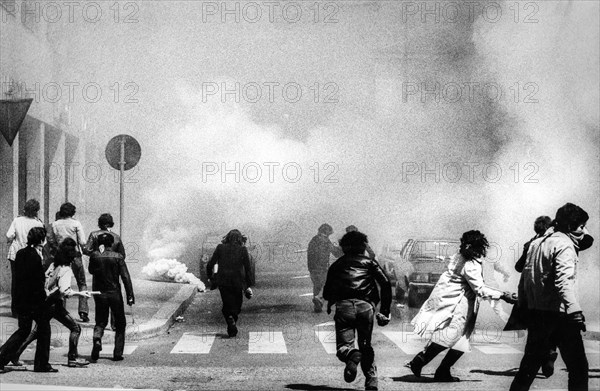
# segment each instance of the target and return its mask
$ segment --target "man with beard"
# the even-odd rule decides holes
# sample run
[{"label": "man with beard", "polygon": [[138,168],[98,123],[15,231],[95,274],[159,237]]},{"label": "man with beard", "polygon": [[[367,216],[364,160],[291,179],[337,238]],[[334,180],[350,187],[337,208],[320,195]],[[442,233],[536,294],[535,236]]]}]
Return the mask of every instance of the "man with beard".
[{"label": "man with beard", "polygon": [[568,390],[588,390],[588,373],[589,367],[580,331],[586,331],[585,318],[577,298],[576,289],[578,253],[592,246],[593,239],[588,233],[585,226],[590,216],[577,205],[568,203],[557,210],[553,226],[541,237],[531,242],[519,286],[519,306],[527,310],[529,332],[525,349],[519,370],[510,387],[511,391],[529,390],[537,373],[547,356],[548,349],[552,343],[556,343],[568,370]]}]

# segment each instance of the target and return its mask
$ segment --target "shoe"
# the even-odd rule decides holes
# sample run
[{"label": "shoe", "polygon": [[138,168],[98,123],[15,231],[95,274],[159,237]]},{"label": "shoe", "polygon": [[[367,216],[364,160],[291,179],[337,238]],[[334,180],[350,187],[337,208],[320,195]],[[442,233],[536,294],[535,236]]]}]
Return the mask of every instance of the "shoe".
[{"label": "shoe", "polygon": [[227,324],[227,332],[229,337],[232,338],[236,336],[238,332],[238,331],[235,320],[234,320],[233,316],[228,316],[226,320]]},{"label": "shoe", "polygon": [[365,390],[378,390],[378,378],[376,377],[367,377],[365,380]]},{"label": "shoe", "polygon": [[87,313],[80,312],[79,314],[81,319],[81,322],[86,323],[88,323],[90,320]]},{"label": "shoe", "polygon": [[551,353],[542,364],[541,368],[542,370],[543,375],[547,378],[551,377],[554,373],[554,363],[557,358],[557,353]]},{"label": "shoe", "polygon": [[314,297],[312,301],[314,305],[314,311],[315,313],[319,313],[322,312],[323,304],[321,300],[317,297]]},{"label": "shoe", "polygon": [[78,367],[82,367],[86,366],[90,364],[90,362],[82,358],[78,358],[74,360],[68,360],[68,367],[73,367],[71,368]]},{"label": "shoe", "polygon": [[58,372],[58,369],[56,369],[50,366],[46,366],[48,367],[40,368],[34,368],[34,372],[45,373],[54,373]]},{"label": "shoe", "polygon": [[97,362],[98,358],[99,358],[99,354],[102,349],[101,341],[97,340],[95,342],[94,340],[93,348],[91,354],[91,360],[89,360],[93,363]]},{"label": "shoe", "polygon": [[361,353],[358,351],[354,351],[350,356],[346,364],[344,371],[344,380],[348,383],[354,381],[357,375],[357,367],[360,362],[361,358]]},{"label": "shoe", "polygon": [[434,376],[434,381],[441,382],[460,382],[460,378],[451,375],[450,370],[448,369],[442,369],[438,368],[435,373]]},{"label": "shoe", "polygon": [[124,357],[122,356],[114,356],[113,359],[113,361],[123,361],[124,359]]},{"label": "shoe", "polygon": [[411,369],[412,373],[417,377],[421,377],[421,371],[423,367],[423,366],[419,364],[413,359],[414,360],[405,362],[404,366],[410,369]]}]

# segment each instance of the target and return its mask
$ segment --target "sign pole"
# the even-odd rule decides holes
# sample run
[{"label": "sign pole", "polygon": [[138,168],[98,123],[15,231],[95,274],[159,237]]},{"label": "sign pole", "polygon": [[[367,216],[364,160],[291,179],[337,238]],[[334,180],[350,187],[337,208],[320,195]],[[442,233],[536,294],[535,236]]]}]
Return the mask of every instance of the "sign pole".
[{"label": "sign pole", "polygon": [[119,216],[120,220],[120,231],[121,241],[123,241],[123,235],[124,229],[123,230],[124,197],[124,183],[125,159],[125,138],[123,137],[120,141],[120,159],[119,163],[120,169],[120,212]]},{"label": "sign pole", "polygon": [[119,225],[121,238],[123,238],[124,230],[124,219],[125,199],[124,194],[125,172],[135,167],[141,158],[141,148],[136,139],[128,135],[121,134],[112,138],[108,143],[105,149],[105,156],[110,166],[114,169],[119,171],[120,202],[119,209]]}]

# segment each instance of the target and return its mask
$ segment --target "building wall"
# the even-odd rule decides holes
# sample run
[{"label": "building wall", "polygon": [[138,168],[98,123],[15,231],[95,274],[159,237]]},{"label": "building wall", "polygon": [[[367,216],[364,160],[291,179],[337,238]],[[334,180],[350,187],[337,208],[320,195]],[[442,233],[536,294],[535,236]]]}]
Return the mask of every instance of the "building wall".
[{"label": "building wall", "polygon": [[[71,122],[71,107],[65,106],[64,100],[57,101],[50,99],[44,88],[52,83],[61,85],[60,74],[77,75],[69,67],[69,61],[61,56],[47,37],[49,32],[48,24],[34,15],[29,15],[23,20],[20,12],[8,12],[25,3],[33,7],[39,2],[26,0],[14,2],[1,0],[0,5],[0,91],[0,99],[21,98],[33,98],[32,104],[12,147],[0,136],[0,291],[10,291],[10,269],[6,258],[7,250],[6,242],[3,238],[15,216],[21,211],[26,200],[32,198],[39,199],[41,206],[39,217],[47,224],[54,221],[56,212],[62,203],[68,200],[76,204],[82,200],[86,193],[86,179],[72,167],[73,162],[83,166],[86,158],[81,135],[84,119],[76,125]],[[89,220],[82,212],[83,220]]]}]

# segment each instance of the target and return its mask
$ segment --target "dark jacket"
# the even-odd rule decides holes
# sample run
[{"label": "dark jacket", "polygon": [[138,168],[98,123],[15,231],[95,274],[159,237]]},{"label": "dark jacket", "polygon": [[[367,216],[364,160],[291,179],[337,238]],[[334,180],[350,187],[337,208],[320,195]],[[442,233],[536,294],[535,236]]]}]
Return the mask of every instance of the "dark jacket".
[{"label": "dark jacket", "polygon": [[363,255],[344,255],[331,265],[328,272],[323,294],[324,299],[328,300],[331,304],[340,300],[351,299],[359,299],[369,302],[375,306],[379,303],[380,299],[377,283],[379,283],[381,290],[381,302],[380,311],[384,316],[389,316],[392,296],[391,284],[386,274],[377,262]]},{"label": "dark jacket", "polygon": [[105,230],[98,230],[90,233],[86,245],[82,249],[83,253],[89,256],[95,251],[99,251],[98,238],[101,234],[107,233],[113,236],[114,241],[112,247],[111,245],[111,250],[118,253],[122,255],[123,259],[127,258],[126,257],[125,250],[123,244],[119,235],[111,231]]},{"label": "dark jacket", "polygon": [[45,275],[41,257],[35,248],[31,246],[27,246],[16,253],[15,261],[15,297],[12,299],[15,300],[15,309],[17,313],[35,311],[41,309],[44,304],[46,299],[45,282]]},{"label": "dark jacket", "polygon": [[134,296],[131,279],[125,262],[121,254],[115,252],[110,250],[106,250],[102,253],[96,251],[91,254],[88,270],[93,277],[92,288],[95,291],[99,291],[103,293],[112,292],[117,292],[121,293],[121,286],[119,281],[119,277],[122,279],[128,300],[134,300]]},{"label": "dark jacket", "polygon": [[529,249],[531,242],[540,237],[542,235],[536,235],[527,242],[525,243],[523,247],[523,251],[521,256],[518,260],[515,265],[515,270],[520,273],[523,271],[526,261],[528,249]]},{"label": "dark jacket", "polygon": [[206,267],[206,274],[210,280],[213,278],[213,267],[217,264],[219,265],[217,273],[217,284],[220,286],[240,286],[244,285],[248,288],[252,286],[252,273],[250,269],[250,256],[246,247],[236,244],[226,243],[220,243],[217,247]]},{"label": "dark jacket", "polygon": [[312,238],[308,245],[307,254],[307,265],[309,271],[326,271],[329,266],[330,254],[333,254],[336,258],[342,256],[343,254],[342,250],[338,247],[334,246],[328,237],[324,235],[318,234]]}]

